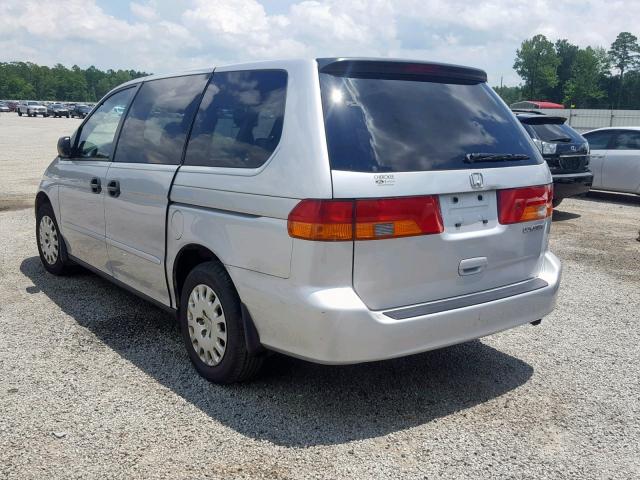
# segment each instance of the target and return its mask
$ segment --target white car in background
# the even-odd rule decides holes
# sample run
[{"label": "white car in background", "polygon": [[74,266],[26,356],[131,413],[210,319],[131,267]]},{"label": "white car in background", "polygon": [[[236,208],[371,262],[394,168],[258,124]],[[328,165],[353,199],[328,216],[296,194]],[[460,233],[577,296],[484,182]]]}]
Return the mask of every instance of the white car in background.
[{"label": "white car in background", "polygon": [[595,130],[582,134],[589,142],[591,153],[590,166],[594,176],[592,188],[595,189],[627,193],[640,194],[640,127],[609,127]]}]

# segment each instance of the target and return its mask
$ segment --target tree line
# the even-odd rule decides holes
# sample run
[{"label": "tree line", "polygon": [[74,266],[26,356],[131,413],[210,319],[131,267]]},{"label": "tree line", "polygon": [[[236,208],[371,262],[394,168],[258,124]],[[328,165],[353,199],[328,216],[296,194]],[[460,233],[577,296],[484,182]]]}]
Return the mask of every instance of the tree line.
[{"label": "tree line", "polygon": [[521,85],[513,87],[502,86],[494,88],[508,104],[523,100],[546,100],[562,104],[568,108],[640,109],[640,47],[637,37],[628,32],[621,32],[608,50],[600,46],[581,48],[563,39],[552,42],[543,35],[536,35],[532,38],[525,40],[517,51],[513,68],[524,81]]},{"label": "tree line", "polygon": [[25,99],[94,102],[98,100],[111,89],[120,84],[135,78],[148,75],[147,73],[133,70],[110,70],[103,71],[93,66],[83,69],[75,65],[69,69],[59,63],[53,67],[42,66],[29,62],[0,62],[0,99],[11,99],[18,100]]}]

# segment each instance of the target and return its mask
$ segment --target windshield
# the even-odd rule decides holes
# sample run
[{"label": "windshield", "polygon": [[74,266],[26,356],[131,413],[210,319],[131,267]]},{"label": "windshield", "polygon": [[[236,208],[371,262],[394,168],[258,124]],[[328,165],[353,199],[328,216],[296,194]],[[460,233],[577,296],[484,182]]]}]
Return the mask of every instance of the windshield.
[{"label": "windshield", "polygon": [[366,172],[391,172],[464,169],[473,168],[468,161],[468,154],[481,155],[483,160],[480,168],[486,168],[537,164],[543,161],[511,113],[486,83],[445,83],[453,80],[438,81],[431,78],[427,82],[417,77],[409,80],[386,76],[382,78],[357,78],[319,73],[328,150],[332,169]]}]

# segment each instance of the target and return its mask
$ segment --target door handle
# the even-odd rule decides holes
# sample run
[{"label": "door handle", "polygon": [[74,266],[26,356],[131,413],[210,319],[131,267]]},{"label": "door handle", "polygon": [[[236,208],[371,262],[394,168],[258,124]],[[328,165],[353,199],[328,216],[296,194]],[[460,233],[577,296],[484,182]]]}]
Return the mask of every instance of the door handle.
[{"label": "door handle", "polygon": [[97,194],[101,193],[101,181],[99,178],[95,177],[93,178],[92,178],[90,182],[91,190],[92,192]]},{"label": "door handle", "polygon": [[112,180],[108,182],[107,189],[108,191],[110,196],[114,197],[118,197],[120,194],[120,185],[118,180]]},{"label": "door handle", "polygon": [[460,262],[458,270],[459,275],[463,276],[475,274],[480,273],[488,264],[488,259],[485,257],[477,257],[475,258],[465,259]]}]

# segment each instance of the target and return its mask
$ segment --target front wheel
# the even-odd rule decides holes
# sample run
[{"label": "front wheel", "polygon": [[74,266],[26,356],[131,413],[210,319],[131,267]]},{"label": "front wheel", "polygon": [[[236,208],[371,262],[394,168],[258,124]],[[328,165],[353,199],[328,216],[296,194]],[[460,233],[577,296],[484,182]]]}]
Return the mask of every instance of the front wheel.
[{"label": "front wheel", "polygon": [[18,111],[18,116],[22,117],[20,116],[22,116],[22,112],[20,111]]},{"label": "front wheel", "polygon": [[49,272],[55,275],[63,275],[69,272],[69,269],[72,264],[68,257],[65,243],[60,233],[52,207],[48,204],[44,204],[39,208],[36,218],[36,236],[38,249],[41,261],[45,269]]},{"label": "front wheel", "polygon": [[182,291],[179,312],[179,318],[183,340],[191,361],[201,376],[214,383],[227,384],[248,380],[257,373],[263,361],[262,357],[249,355],[246,346],[245,335],[240,306],[240,299],[228,274],[220,263],[211,261],[200,264],[191,271],[185,281]]}]

